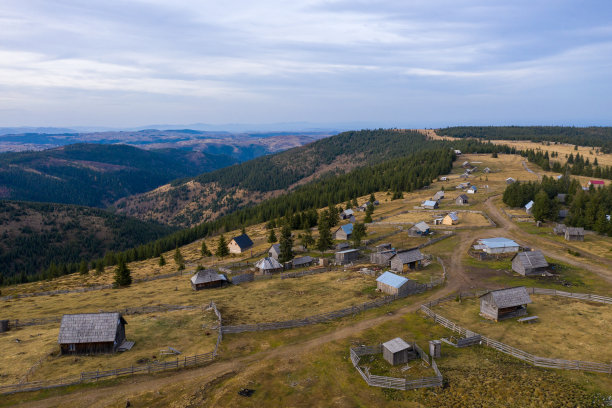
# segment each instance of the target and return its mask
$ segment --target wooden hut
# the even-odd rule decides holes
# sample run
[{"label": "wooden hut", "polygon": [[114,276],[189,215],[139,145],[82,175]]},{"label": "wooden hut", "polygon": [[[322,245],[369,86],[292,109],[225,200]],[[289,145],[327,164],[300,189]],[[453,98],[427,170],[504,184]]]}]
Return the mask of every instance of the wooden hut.
[{"label": "wooden hut", "polygon": [[342,265],[350,263],[358,259],[359,255],[359,250],[357,249],[350,249],[341,251],[335,253],[335,262]]},{"label": "wooden hut", "polygon": [[413,349],[413,346],[409,344],[399,337],[383,343],[382,348],[383,357],[389,364],[394,365],[404,364],[411,360],[415,359],[418,357],[416,353]]},{"label": "wooden hut", "polygon": [[229,252],[235,254],[239,254],[245,251],[253,246],[253,242],[252,241],[247,234],[243,234],[232,238],[228,245]]},{"label": "wooden hut", "polygon": [[467,195],[465,194],[461,194],[456,198],[455,203],[458,205],[467,205],[469,200]]},{"label": "wooden hut", "polygon": [[370,254],[370,261],[372,264],[376,264],[382,266],[386,266],[386,267],[390,266],[390,260],[396,253],[396,251],[392,249],[388,250],[378,252],[374,252]]},{"label": "wooden hut", "polygon": [[479,239],[477,245],[474,245],[474,249],[483,251],[488,254],[500,254],[518,252],[519,250],[519,244],[512,240],[506,238],[500,237],[493,238]]},{"label": "wooden hut", "polygon": [[567,227],[565,231],[565,240],[568,241],[584,241],[584,228],[580,227]]},{"label": "wooden hut", "polygon": [[334,239],[339,240],[346,240],[350,239],[351,236],[353,231],[353,225],[354,224],[350,223],[349,224],[343,225],[337,229],[334,233]]},{"label": "wooden hut", "polygon": [[191,284],[193,289],[197,291],[199,290],[218,287],[222,286],[228,283],[228,281],[225,275],[217,273],[217,271],[210,269],[197,271],[191,278]]},{"label": "wooden hut", "polygon": [[340,213],[340,218],[344,220],[347,219],[351,219],[349,218],[354,217],[354,211],[351,209],[346,209]]},{"label": "wooden hut", "polygon": [[408,230],[408,235],[414,237],[425,236],[429,234],[430,234],[430,228],[427,224],[426,222],[422,221],[415,224],[410,228]]},{"label": "wooden hut", "polygon": [[392,249],[392,244],[390,243],[383,243],[378,245],[374,248],[376,248],[376,252],[384,252]]},{"label": "wooden hut", "polygon": [[419,249],[409,249],[411,250],[398,251],[390,260],[390,265],[391,269],[397,272],[405,272],[411,269],[416,269],[421,266],[422,261],[424,258],[423,254],[421,253]]},{"label": "wooden hut", "polygon": [[80,354],[111,353],[120,350],[122,347],[131,348],[132,343],[128,346],[124,346],[125,336],[125,328],[126,320],[118,313],[86,313],[84,314],[66,314],[62,318],[58,340],[62,354]]},{"label": "wooden hut", "polygon": [[513,287],[515,288],[504,289],[492,291],[480,297],[480,315],[485,318],[497,321],[517,317],[523,316],[527,314],[526,305],[532,302],[525,287]]},{"label": "wooden hut", "polygon": [[268,251],[268,257],[275,258],[277,261],[280,255],[280,244],[273,244]]},{"label": "wooden hut", "polygon": [[427,209],[436,209],[440,206],[439,205],[438,201],[432,200],[425,200],[421,205],[422,208]]},{"label": "wooden hut", "polygon": [[548,271],[549,265],[541,251],[537,250],[536,251],[522,252],[517,253],[512,259],[512,269],[518,273],[525,276],[542,275],[543,273]]},{"label": "wooden hut", "polygon": [[437,192],[436,192],[433,197],[432,200],[435,201],[439,201],[445,197],[445,192],[441,190]]},{"label": "wooden hut", "polygon": [[389,271],[387,271],[382,274],[376,279],[377,285],[377,289],[384,293],[390,295],[394,295],[403,294],[410,291],[418,286],[417,282],[396,274]]},{"label": "wooden hut", "polygon": [[452,212],[448,214],[443,218],[441,223],[444,225],[453,225],[457,224],[459,220],[458,216],[456,212]]},{"label": "wooden hut", "polygon": [[309,256],[302,256],[304,257],[299,257],[295,258],[291,261],[294,268],[298,268],[310,266],[313,264],[314,260],[315,259]]},{"label": "wooden hut", "polygon": [[565,235],[566,230],[567,228],[565,224],[557,224],[553,229],[554,234],[559,235]]},{"label": "wooden hut", "polygon": [[279,261],[273,258],[269,257],[261,258],[256,264],[255,262],[255,267],[263,274],[269,274],[278,272],[282,272],[284,270],[283,265],[279,263]]}]

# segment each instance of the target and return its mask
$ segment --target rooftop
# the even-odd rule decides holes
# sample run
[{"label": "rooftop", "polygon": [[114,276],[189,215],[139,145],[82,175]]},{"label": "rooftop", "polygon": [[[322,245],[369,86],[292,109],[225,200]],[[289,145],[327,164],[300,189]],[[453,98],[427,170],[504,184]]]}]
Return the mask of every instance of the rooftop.
[{"label": "rooftop", "polygon": [[515,287],[513,288],[503,289],[492,291],[487,294],[483,295],[484,296],[491,295],[493,301],[498,308],[504,308],[518,306],[526,304],[532,303],[530,298],[525,287]]},{"label": "rooftop", "polygon": [[402,339],[398,337],[383,343],[383,347],[393,353],[399,352],[407,349],[411,349],[412,347],[411,345],[407,343]]},{"label": "rooftop", "polygon": [[216,270],[210,269],[202,270],[197,272],[191,277],[191,281],[194,285],[199,284],[211,282],[215,282],[220,280],[227,281],[226,277],[222,274],[218,274]]},{"label": "rooftop", "polygon": [[489,248],[495,248],[514,247],[518,247],[519,244],[512,240],[507,238],[497,237],[498,238],[479,239],[479,243]]},{"label": "rooftop", "polygon": [[422,232],[425,232],[430,229],[426,222],[422,221],[417,223],[411,228],[414,228]]},{"label": "rooftop", "polygon": [[352,234],[353,230],[353,224],[351,223],[344,225],[340,227],[346,234]]},{"label": "rooftop", "polygon": [[432,206],[432,207],[436,205],[437,203],[436,201],[432,200],[426,200],[423,204],[423,206]]},{"label": "rooftop", "polygon": [[402,287],[406,283],[410,280],[409,279],[395,274],[389,271],[386,271],[377,278],[376,281],[398,289]]},{"label": "rooftop", "polygon": [[280,269],[284,267],[275,259],[270,257],[266,257],[261,259],[256,263],[255,262],[255,267],[259,269],[265,270]]},{"label": "rooftop", "polygon": [[253,242],[252,241],[248,236],[247,234],[242,234],[242,235],[235,237],[231,239],[243,250],[253,246]]},{"label": "rooftop", "polygon": [[117,328],[121,323],[126,324],[126,322],[119,313],[96,313],[74,314],[65,314],[62,318],[58,340],[58,344],[79,343],[110,342],[114,342],[117,334]]},{"label": "rooftop", "polygon": [[407,250],[396,252],[396,256],[404,263],[409,263],[419,261],[424,259],[424,257],[422,253],[421,253],[419,249],[411,249]]},{"label": "rooftop", "polygon": [[526,267],[531,268],[544,268],[549,266],[549,265],[541,251],[537,250],[536,251],[522,252],[518,253],[514,258],[518,257],[519,261]]}]

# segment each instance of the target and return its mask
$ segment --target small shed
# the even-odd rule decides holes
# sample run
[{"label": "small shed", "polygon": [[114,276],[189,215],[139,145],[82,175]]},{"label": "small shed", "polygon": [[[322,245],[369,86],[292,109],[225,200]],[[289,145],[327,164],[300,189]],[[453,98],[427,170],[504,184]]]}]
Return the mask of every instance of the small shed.
[{"label": "small shed", "polygon": [[340,218],[344,220],[344,219],[348,219],[353,216],[354,216],[354,211],[351,209],[347,209],[340,213]]},{"label": "small shed", "polygon": [[541,251],[537,250],[536,251],[520,252],[515,255],[512,259],[512,269],[516,272],[522,275],[527,276],[541,275],[548,271],[549,265]]},{"label": "small shed", "polygon": [[506,184],[511,184],[515,182],[517,180],[513,179],[515,178],[509,177],[505,180]]},{"label": "small shed", "polygon": [[472,186],[465,191],[469,194],[474,194],[478,191],[477,187],[473,185],[474,186]]},{"label": "small shed", "polygon": [[483,170],[483,172],[488,174],[489,172],[490,174],[491,170],[489,167],[485,167]]},{"label": "small shed", "polygon": [[339,240],[346,240],[350,239],[351,236],[353,231],[353,224],[349,223],[338,228],[334,233],[334,239]]},{"label": "small shed", "polygon": [[559,193],[556,195],[556,199],[559,203],[563,203],[564,204],[566,202],[567,194]]},{"label": "small shed", "polygon": [[416,249],[411,249],[402,251],[398,251],[394,256],[390,258],[390,265],[391,269],[397,272],[403,272],[416,269],[420,267],[424,258],[423,254],[421,253],[419,249],[415,248]]},{"label": "small shed", "polygon": [[277,261],[280,255],[280,244],[273,244],[268,251],[268,257],[275,258]]},{"label": "small shed", "polygon": [[222,286],[228,283],[228,281],[225,275],[217,273],[217,271],[210,269],[197,271],[191,278],[191,285],[194,290],[199,290],[218,287]]},{"label": "small shed", "polygon": [[402,294],[409,290],[417,287],[418,283],[414,281],[389,271],[387,271],[382,274],[376,279],[377,285],[377,289],[389,295],[395,295]]},{"label": "small shed", "polygon": [[471,167],[470,163],[468,162],[470,161],[465,161],[462,163],[462,167],[464,168],[468,168]]},{"label": "small shed", "polygon": [[559,235],[565,235],[565,232],[567,228],[565,224],[556,224],[554,228],[553,229],[554,234]]},{"label": "small shed", "polygon": [[67,314],[62,317],[58,339],[60,349],[62,354],[81,354],[110,353],[118,351],[118,350],[125,340],[125,325],[127,323],[120,313],[99,313]]},{"label": "small shed", "polygon": [[253,242],[252,241],[247,234],[243,234],[232,238],[228,245],[229,252],[235,254],[239,254],[245,251],[253,246]]},{"label": "small shed", "polygon": [[533,204],[534,206],[534,202],[535,201],[531,200],[524,207],[527,214],[531,214],[532,212]]},{"label": "small shed", "polygon": [[387,251],[392,249],[392,244],[390,243],[384,243],[376,246],[376,252],[382,252]]},{"label": "small shed", "polygon": [[350,249],[341,251],[335,253],[335,262],[342,265],[350,263],[358,259],[359,255],[359,250],[357,249]]},{"label": "small shed", "polygon": [[458,205],[467,205],[468,203],[468,196],[464,194],[461,194],[456,198],[455,203]]},{"label": "small shed", "polygon": [[565,240],[568,241],[584,241],[584,228],[582,227],[567,227],[565,231]]},{"label": "small shed", "polygon": [[310,266],[314,263],[314,258],[313,258],[309,256],[304,256],[302,257],[295,258],[292,260],[292,264],[294,268],[298,268]]},{"label": "small shed", "polygon": [[456,212],[452,212],[448,214],[442,219],[442,224],[445,225],[453,225],[457,224],[459,220],[458,216]]},{"label": "small shed", "polygon": [[438,201],[444,198],[445,196],[445,192],[443,191],[439,191],[435,193],[432,199],[434,201]]},{"label": "small shed", "polygon": [[374,252],[370,254],[370,263],[375,264],[382,266],[390,266],[390,259],[396,254],[395,250],[390,249],[388,250],[378,252]]},{"label": "small shed", "polygon": [[527,314],[527,304],[532,303],[525,287],[516,287],[492,291],[480,297],[480,315],[485,318],[497,321],[517,317],[523,316]]},{"label": "small shed", "polygon": [[518,252],[519,248],[519,244],[512,240],[505,238],[500,237],[494,238],[482,239],[478,240],[478,245],[475,246],[475,249],[480,249],[489,254],[502,254],[507,253]]},{"label": "small shed", "polygon": [[263,274],[270,274],[278,272],[282,272],[284,269],[282,265],[279,261],[271,257],[267,257],[260,259],[256,264],[255,262],[255,267]]},{"label": "small shed", "polygon": [[429,234],[430,234],[430,227],[423,221],[417,223],[410,228],[408,230],[408,235],[417,237],[420,236],[425,236]]},{"label": "small shed", "polygon": [[421,206],[425,209],[437,209],[439,206],[438,202],[433,200],[427,200],[423,202]]},{"label": "small shed", "polygon": [[394,365],[404,364],[413,359],[417,358],[416,352],[413,350],[413,346],[409,344],[399,337],[383,343],[382,348],[383,357],[389,364]]}]

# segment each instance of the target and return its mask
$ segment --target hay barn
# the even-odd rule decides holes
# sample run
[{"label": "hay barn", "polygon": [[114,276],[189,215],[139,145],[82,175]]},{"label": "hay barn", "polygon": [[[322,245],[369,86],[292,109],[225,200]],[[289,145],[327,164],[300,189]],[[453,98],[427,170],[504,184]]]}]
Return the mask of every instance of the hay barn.
[{"label": "hay barn", "polygon": [[458,196],[455,201],[456,205],[467,205],[469,200],[467,195],[463,194],[462,194]]},{"label": "hay barn", "polygon": [[514,288],[504,289],[492,291],[480,297],[480,315],[485,318],[497,321],[517,317],[523,316],[527,314],[527,304],[532,303],[525,287],[516,287]]},{"label": "hay barn", "polygon": [[458,223],[459,219],[457,213],[453,212],[452,212],[448,214],[443,218],[441,223],[444,225],[454,225]]},{"label": "hay barn", "polygon": [[584,241],[584,228],[580,227],[566,227],[565,234],[565,240],[568,241]]},{"label": "hay barn", "polygon": [[417,223],[410,228],[408,230],[408,235],[413,237],[424,236],[430,234],[430,228],[427,224],[426,222],[422,221]]},{"label": "hay barn", "polygon": [[83,314],[66,314],[62,318],[58,340],[62,354],[83,354],[112,353],[118,351],[125,341],[125,328],[126,320],[118,313],[87,313]]},{"label": "hay barn", "polygon": [[416,269],[420,267],[424,257],[419,249],[409,249],[411,250],[398,251],[390,260],[390,265],[391,269],[397,272],[405,272],[412,269]]},{"label": "hay barn", "polygon": [[478,240],[478,244],[474,246],[474,249],[483,251],[488,254],[502,254],[507,253],[518,252],[519,248],[519,244],[510,239],[498,237],[499,238],[494,238],[482,239]]},{"label": "hay barn", "polygon": [[516,254],[512,259],[512,269],[519,274],[526,276],[541,275],[548,271],[549,265],[541,251],[537,250],[536,251],[522,252]]},{"label": "hay barn", "polygon": [[387,271],[382,274],[376,279],[377,285],[377,289],[384,293],[390,295],[394,295],[403,294],[410,290],[415,288],[418,284],[414,281],[404,277],[396,274],[389,271]]},{"label": "hay barn", "polygon": [[194,290],[199,290],[218,287],[222,286],[228,283],[227,278],[222,274],[217,273],[217,271],[210,269],[197,271],[191,278],[191,285]]},{"label": "hay barn", "polygon": [[350,263],[358,259],[359,255],[359,250],[357,249],[350,249],[341,251],[335,253],[335,262],[342,265]]},{"label": "hay barn", "polygon": [[338,228],[334,233],[334,239],[339,240],[346,240],[350,239],[351,236],[353,231],[353,224],[349,223]]},{"label": "hay barn", "polygon": [[284,269],[282,265],[275,259],[270,257],[266,257],[261,259],[256,263],[255,262],[255,266],[259,271],[260,273],[265,274],[270,274],[278,272],[282,272]]},{"label": "hay barn", "polygon": [[243,234],[232,238],[228,245],[229,252],[235,254],[239,254],[245,251],[253,246],[253,242],[252,241],[247,234]]}]

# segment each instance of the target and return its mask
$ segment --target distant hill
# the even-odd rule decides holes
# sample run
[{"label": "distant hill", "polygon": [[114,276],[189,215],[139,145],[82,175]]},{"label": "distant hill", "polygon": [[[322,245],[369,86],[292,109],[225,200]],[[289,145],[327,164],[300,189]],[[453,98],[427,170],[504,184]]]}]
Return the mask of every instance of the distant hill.
[{"label": "distant hill", "polygon": [[393,158],[404,156],[422,148],[426,141],[424,134],[412,131],[389,129],[391,130],[368,130],[347,132],[279,153],[262,157],[192,178],[177,181],[146,193],[121,199],[115,205],[118,212],[145,220],[154,220],[158,222],[185,227],[192,226],[206,220],[211,220],[245,206],[251,205],[282,194],[319,177],[332,174],[344,173],[358,167],[374,164]]},{"label": "distant hill", "polygon": [[62,203],[104,207],[123,197],[148,191],[175,179],[210,171],[236,163],[236,159],[227,156],[175,149],[144,150],[124,145],[74,144],[53,149],[35,152],[7,153],[0,154],[0,198],[4,199]]},{"label": "distant hill", "polygon": [[0,276],[7,281],[23,274],[24,278],[35,275],[48,267],[50,263],[63,264],[102,257],[108,251],[121,251],[162,237],[174,231],[171,227],[145,222],[114,214],[98,209],[69,205],[5,201],[0,201]]}]

